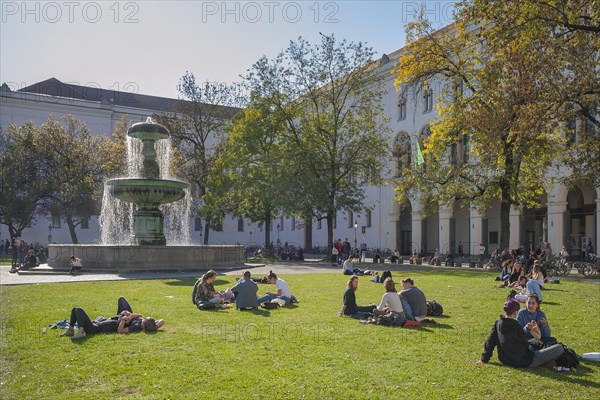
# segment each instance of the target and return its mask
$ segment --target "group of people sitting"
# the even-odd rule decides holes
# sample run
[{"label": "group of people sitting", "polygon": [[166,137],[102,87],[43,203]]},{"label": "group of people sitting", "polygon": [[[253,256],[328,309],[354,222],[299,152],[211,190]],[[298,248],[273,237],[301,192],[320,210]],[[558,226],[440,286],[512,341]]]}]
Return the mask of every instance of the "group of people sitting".
[{"label": "group of people sitting", "polygon": [[195,284],[193,294],[193,302],[200,308],[206,308],[205,305],[213,305],[216,307],[225,308],[232,307],[231,303],[235,302],[236,309],[241,310],[249,310],[256,309],[261,304],[267,308],[266,303],[273,303],[279,306],[284,306],[290,304],[294,298],[287,283],[272,271],[266,276],[266,283],[275,285],[276,291],[274,292],[267,291],[265,295],[261,297],[258,296],[258,289],[257,280],[252,279],[250,271],[245,271],[242,278],[237,281],[236,285],[224,291],[218,291],[214,288],[214,284],[217,274],[215,270],[208,270]]},{"label": "group of people sitting", "polygon": [[503,305],[504,313],[494,324],[484,346],[484,351],[476,364],[488,363],[497,346],[499,362],[512,367],[523,368],[540,366],[553,367],[556,360],[564,353],[564,346],[558,343],[551,335],[550,327],[544,312],[540,310],[540,301],[535,294],[529,294],[526,303],[526,307],[521,309],[518,301],[509,298]]},{"label": "group of people sitting", "polygon": [[506,260],[503,264],[500,276],[495,279],[503,282],[499,287],[505,287],[522,290],[521,292],[515,296],[515,299],[522,302],[525,302],[528,294],[535,294],[541,302],[542,300],[542,289],[547,279],[543,271],[542,263],[538,260],[535,261],[531,272],[529,275],[525,275],[522,265],[518,262],[510,260]]},{"label": "group of people sitting", "polygon": [[399,292],[396,291],[395,283],[391,277],[386,278],[383,283],[384,287],[384,292],[379,305],[358,306],[356,300],[356,292],[358,289],[358,276],[354,275],[347,281],[347,287],[344,293],[342,307],[339,313],[340,316],[344,315],[359,319],[366,322],[387,325],[401,326],[405,324],[407,320],[420,322],[436,322],[427,317],[427,304],[425,295],[418,287],[414,286],[414,281],[410,278],[406,278],[401,281],[403,289]]}]

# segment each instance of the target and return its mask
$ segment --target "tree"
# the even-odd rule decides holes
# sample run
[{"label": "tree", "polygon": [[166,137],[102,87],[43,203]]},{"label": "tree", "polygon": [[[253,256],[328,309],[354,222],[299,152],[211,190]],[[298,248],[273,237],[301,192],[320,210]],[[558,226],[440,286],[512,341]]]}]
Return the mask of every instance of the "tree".
[{"label": "tree", "polygon": [[252,92],[265,99],[271,111],[280,114],[286,125],[285,136],[281,139],[286,143],[287,172],[295,175],[294,190],[289,195],[296,199],[295,208],[307,221],[312,221],[312,216],[327,220],[329,247],[333,241],[333,219],[339,210],[360,211],[364,206],[364,184],[376,185],[380,183],[382,173],[387,157],[388,130],[382,108],[383,78],[372,61],[373,51],[361,43],[350,43],[336,40],[334,36],[322,35],[320,44],[312,45],[300,37],[272,60],[263,57],[254,64],[245,79]]},{"label": "tree", "polygon": [[197,200],[195,207],[206,222],[204,226],[204,244],[208,244],[210,228],[216,229],[222,219],[219,215],[221,211],[202,207],[203,198],[209,190],[207,183],[208,176],[218,155],[219,145],[225,133],[225,125],[232,116],[240,110],[234,106],[243,104],[243,97],[237,85],[214,82],[197,83],[194,74],[186,71],[179,83],[177,88],[183,101],[177,102],[174,110],[170,113],[166,113],[154,116],[155,120],[164,125],[170,130],[174,148],[173,163],[178,174],[192,185],[192,190]]},{"label": "tree", "polygon": [[572,169],[562,180],[571,187],[590,185],[600,187],[600,161],[597,156],[600,150],[600,114],[597,109],[600,105],[600,3],[593,0],[549,0],[545,1],[529,0],[474,0],[462,2],[460,15],[474,23],[479,22],[479,28],[486,40],[499,49],[507,42],[545,67],[536,74],[536,88],[546,94],[546,102],[554,118],[564,124],[569,137],[575,138],[575,125],[580,125],[576,146],[569,146],[559,153],[564,155],[561,161]]},{"label": "tree", "polygon": [[289,180],[285,173],[286,169],[286,153],[283,140],[286,123],[279,114],[271,111],[263,98],[250,102],[249,106],[232,118],[229,128],[224,150],[217,159],[209,180],[210,191],[205,197],[205,207],[219,209],[226,213],[243,216],[254,222],[261,221],[264,225],[264,245],[267,249],[271,244],[270,231],[271,222],[291,199],[287,195],[286,186]]},{"label": "tree", "polygon": [[107,172],[102,164],[102,160],[106,160],[107,156],[102,154],[101,150],[107,148],[103,143],[111,139],[103,136],[95,137],[89,132],[85,124],[70,116],[64,117],[64,126],[51,115],[46,122],[39,128],[35,138],[35,146],[40,157],[40,168],[43,175],[51,189],[46,196],[43,206],[46,212],[59,216],[67,223],[73,244],[78,242],[76,227],[91,216],[98,214],[100,196],[103,181]]},{"label": "tree", "polygon": [[[396,85],[399,90],[418,99],[434,83],[439,82],[440,92],[437,110],[440,117],[430,126],[431,134],[424,142],[425,165],[403,170],[397,190],[399,200],[403,202],[418,189],[424,204],[436,203],[453,205],[457,202],[476,206],[482,211],[494,200],[499,200],[501,227],[500,248],[509,247],[509,214],[511,206],[521,207],[536,205],[548,181],[546,174],[563,142],[560,121],[554,117],[556,109],[547,92],[539,87],[540,76],[554,73],[553,69],[521,42],[492,35],[489,26],[493,21],[481,20],[476,10],[468,6],[458,13],[457,21],[450,27],[434,33],[429,23],[422,15],[408,27],[409,42],[396,70]],[[466,154],[462,157],[452,150],[462,145],[466,148]]]},{"label": "tree", "polygon": [[36,127],[29,122],[19,127],[11,123],[7,131],[0,132],[0,223],[7,226],[11,237],[20,237],[24,229],[31,225],[36,214],[41,213],[40,207],[49,190],[48,183],[40,169],[40,159],[35,145]]}]

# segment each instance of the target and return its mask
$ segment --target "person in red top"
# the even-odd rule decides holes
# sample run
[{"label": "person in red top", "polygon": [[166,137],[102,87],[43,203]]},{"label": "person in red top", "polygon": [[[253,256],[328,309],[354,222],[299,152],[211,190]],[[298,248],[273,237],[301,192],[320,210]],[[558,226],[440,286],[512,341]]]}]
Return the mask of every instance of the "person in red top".
[{"label": "person in red top", "polygon": [[339,238],[335,244],[335,248],[336,248],[338,252],[338,256],[337,261],[338,266],[340,266],[342,262],[342,250],[343,246],[341,240]]}]

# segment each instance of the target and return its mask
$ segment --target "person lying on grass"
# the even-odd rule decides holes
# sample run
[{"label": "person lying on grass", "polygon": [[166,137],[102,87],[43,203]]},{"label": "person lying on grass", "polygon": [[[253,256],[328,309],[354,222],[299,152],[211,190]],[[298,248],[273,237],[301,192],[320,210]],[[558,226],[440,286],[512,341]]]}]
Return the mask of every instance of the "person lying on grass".
[{"label": "person lying on grass", "polygon": [[347,283],[347,287],[344,293],[343,300],[343,304],[338,316],[347,315],[353,318],[364,319],[368,317],[372,317],[375,305],[363,306],[358,306],[356,302],[356,297],[355,293],[358,288],[358,276],[352,276]]},{"label": "person lying on grass", "polygon": [[487,363],[490,359],[495,348],[498,347],[498,357],[501,363],[512,367],[521,368],[535,367],[543,365],[550,367],[554,367],[554,361],[562,355],[564,351],[564,347],[560,344],[556,344],[540,350],[535,350],[531,347],[521,325],[516,319],[520,308],[519,304],[516,300],[512,299],[505,302],[503,307],[505,315],[500,317],[494,324],[484,346],[484,351],[476,364]]},{"label": "person lying on grass", "polygon": [[[82,308],[76,307],[72,308],[68,329],[59,336],[69,336],[73,339],[79,339],[84,337],[88,334],[103,333],[119,333],[124,334],[142,331],[151,332],[160,328],[165,324],[163,319],[156,321],[151,317],[144,317],[140,314],[133,313],[131,307],[125,298],[121,296],[118,301],[118,307],[117,316],[110,318],[97,318],[93,322]],[[74,332],[75,322],[79,327],[78,333]]]}]

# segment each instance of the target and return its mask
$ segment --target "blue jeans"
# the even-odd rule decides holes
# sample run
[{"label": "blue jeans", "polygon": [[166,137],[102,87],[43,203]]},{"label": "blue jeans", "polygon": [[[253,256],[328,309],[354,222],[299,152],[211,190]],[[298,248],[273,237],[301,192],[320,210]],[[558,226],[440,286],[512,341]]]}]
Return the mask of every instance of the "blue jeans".
[{"label": "blue jeans", "polygon": [[287,305],[291,303],[291,299],[287,297],[283,296],[267,295],[261,297],[256,301],[260,304],[264,302],[268,302],[274,299],[275,299],[279,298],[285,301],[285,305]]},{"label": "blue jeans", "polygon": [[526,284],[526,288],[528,293],[536,294],[540,302],[542,301],[542,296],[540,284],[535,280],[528,280]]},{"label": "blue jeans", "polygon": [[406,319],[411,320],[415,320],[412,310],[412,309],[407,299],[406,298],[402,298],[401,301],[402,306]]}]

